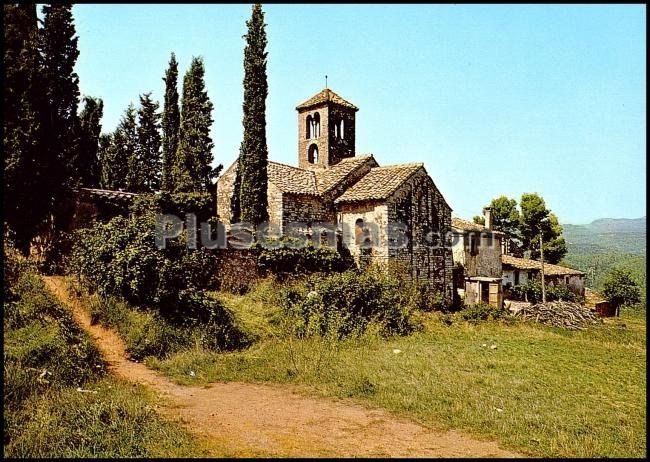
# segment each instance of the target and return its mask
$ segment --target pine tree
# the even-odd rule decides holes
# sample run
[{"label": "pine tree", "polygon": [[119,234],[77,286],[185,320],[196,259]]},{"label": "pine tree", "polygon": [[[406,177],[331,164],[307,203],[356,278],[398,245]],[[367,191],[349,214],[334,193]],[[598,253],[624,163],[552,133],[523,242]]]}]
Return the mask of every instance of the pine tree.
[{"label": "pine tree", "polygon": [[210,190],[211,180],[216,174],[216,169],[211,168],[213,143],[210,137],[210,128],[213,121],[211,114],[213,106],[209,99],[205,89],[204,74],[204,66],[201,58],[193,58],[190,68],[184,77],[181,110],[181,119],[179,143],[171,171],[174,183],[174,192],[206,192]]},{"label": "pine tree", "polygon": [[73,163],[79,149],[78,136],[79,131],[78,104],[79,97],[78,76],[73,70],[79,54],[76,33],[72,13],[72,4],[53,4],[43,6],[43,26],[40,30],[40,49],[43,62],[42,75],[44,80],[42,89],[45,99],[45,113],[43,119],[43,148],[46,156],[47,170],[47,187],[52,197],[42,198],[50,201],[54,218],[54,229],[62,229],[65,218],[62,207],[65,203],[66,189],[77,184],[78,178],[73,177]]},{"label": "pine tree", "polygon": [[178,65],[174,53],[172,53],[168,68],[163,79],[166,87],[162,120],[163,139],[162,168],[161,189],[164,191],[171,191],[175,189],[171,171],[178,145],[180,122],[179,97],[177,88],[178,72]]},{"label": "pine tree", "polygon": [[160,187],[161,154],[160,150],[161,146],[160,124],[159,103],[150,99],[150,92],[140,96],[140,107],[138,111],[138,125],[137,129],[138,143],[137,151],[136,149],[139,176],[137,184],[131,189],[135,192],[150,192],[157,191]]},{"label": "pine tree", "polygon": [[267,188],[268,178],[267,174],[268,152],[266,137],[266,100],[268,93],[268,86],[266,73],[267,55],[266,49],[267,41],[264,20],[264,14],[259,3],[252,7],[252,17],[247,23],[246,46],[244,52],[244,86],[243,119],[244,135],[240,150],[238,169],[240,188],[239,194],[240,220],[257,225],[268,220],[268,213]]},{"label": "pine tree", "polygon": [[37,227],[45,218],[50,206],[50,192],[45,181],[46,170],[40,146],[42,109],[40,70],[40,59],[38,51],[38,30],[35,4],[4,4],[3,9],[4,23],[4,71],[3,94],[4,113],[3,130],[4,173],[3,209],[8,230],[14,235],[15,245],[26,254]]},{"label": "pine tree", "polygon": [[73,166],[73,176],[79,179],[80,186],[95,188],[99,186],[100,170],[98,154],[99,146],[99,139],[101,131],[101,119],[103,115],[103,100],[86,96],[84,98],[84,107],[80,115],[79,153]]}]

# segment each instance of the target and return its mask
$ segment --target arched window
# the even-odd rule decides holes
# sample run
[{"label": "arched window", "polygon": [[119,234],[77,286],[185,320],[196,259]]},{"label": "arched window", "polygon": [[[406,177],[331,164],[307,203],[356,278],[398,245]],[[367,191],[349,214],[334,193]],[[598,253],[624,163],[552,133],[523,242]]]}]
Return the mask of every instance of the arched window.
[{"label": "arched window", "polygon": [[316,138],[320,137],[320,116],[318,112],[316,112],[313,117],[313,129],[312,134],[314,138]]},{"label": "arched window", "polygon": [[339,135],[340,139],[344,139],[344,131],[345,133],[344,126],[344,121],[345,120],[341,119],[338,132],[339,132]]},{"label": "arched window", "polygon": [[355,242],[357,246],[361,246],[364,244],[365,238],[365,228],[363,219],[360,218],[356,220],[355,225]]},{"label": "arched window", "polygon": [[310,114],[306,119],[306,129],[305,131],[306,135],[306,139],[310,139],[312,136],[313,120]]},{"label": "arched window", "polygon": [[312,164],[314,164],[318,163],[318,148],[316,144],[311,144],[308,149],[308,162]]}]

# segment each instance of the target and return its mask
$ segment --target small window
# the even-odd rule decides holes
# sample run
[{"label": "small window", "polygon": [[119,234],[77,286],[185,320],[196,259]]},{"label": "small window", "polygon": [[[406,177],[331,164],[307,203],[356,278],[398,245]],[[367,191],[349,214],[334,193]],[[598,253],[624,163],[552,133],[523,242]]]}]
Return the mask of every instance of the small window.
[{"label": "small window", "polygon": [[306,119],[306,129],[305,131],[306,139],[310,139],[312,138],[313,120],[310,114]]},{"label": "small window", "polygon": [[311,144],[308,149],[308,161],[309,163],[314,164],[318,163],[318,148],[316,144]]},{"label": "small window", "polygon": [[474,233],[470,233],[469,236],[469,245],[470,255],[477,255],[478,253],[479,241],[479,236],[475,235]]},{"label": "small window", "polygon": [[320,137],[320,116],[318,112],[316,112],[313,117],[313,123],[312,138],[316,138]]}]

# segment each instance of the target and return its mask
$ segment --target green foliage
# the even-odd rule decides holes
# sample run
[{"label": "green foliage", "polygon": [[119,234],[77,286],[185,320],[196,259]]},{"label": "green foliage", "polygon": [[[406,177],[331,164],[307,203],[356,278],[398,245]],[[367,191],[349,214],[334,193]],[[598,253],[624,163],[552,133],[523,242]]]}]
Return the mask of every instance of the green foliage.
[{"label": "green foliage", "polygon": [[84,99],[84,107],[80,115],[80,128],[79,151],[76,160],[73,164],[74,171],[73,176],[79,179],[79,185],[84,187],[95,188],[99,186],[100,180],[100,167],[98,154],[101,129],[101,119],[103,115],[103,101],[99,98],[93,98],[85,95]]},{"label": "green foliage", "polygon": [[181,290],[197,290],[210,287],[215,270],[215,257],[204,249],[193,250],[187,248],[184,237],[169,240],[165,249],[157,249],[155,245],[155,214],[149,213],[137,216],[117,217],[105,224],[98,223],[93,228],[77,230],[69,264],[70,271],[77,276],[85,287],[104,296],[119,296],[133,304],[157,305],[164,311],[178,309]]},{"label": "green foliage", "polygon": [[544,260],[549,263],[555,264],[559,262],[567,252],[566,242],[561,236],[563,230],[557,218],[546,206],[543,198],[536,193],[525,193],[521,195],[520,211],[517,207],[517,200],[503,196],[493,199],[490,204],[494,223],[494,229],[505,233],[510,247],[509,253],[522,257],[524,251],[531,251],[531,258],[540,259],[539,238],[541,232],[544,248]]},{"label": "green foliage", "polygon": [[205,297],[202,293],[183,294],[183,314],[164,316],[154,309],[141,308],[137,309],[114,297],[94,297],[90,299],[91,321],[116,329],[127,345],[127,351],[133,359],[140,360],[150,357],[162,359],[172,354],[198,346],[208,350],[218,351],[246,346],[249,340],[241,331],[232,327],[234,323],[232,315],[213,299]]},{"label": "green foliage", "polygon": [[603,293],[614,306],[619,307],[626,305],[633,305],[641,302],[641,291],[639,286],[634,279],[630,271],[623,269],[613,269],[607,276],[603,284]]},{"label": "green foliage", "polygon": [[[510,296],[516,300],[526,300],[532,303],[542,302],[542,290],[541,283],[536,280],[514,286],[510,291]],[[581,297],[570,291],[567,286],[563,284],[555,285],[549,285],[547,284],[545,288],[547,301],[552,301],[561,300],[573,302],[581,302]]]},{"label": "green foliage", "polygon": [[136,113],[135,107],[131,103],[125,111],[116,129],[110,137],[110,146],[102,150],[102,188],[114,190],[120,189],[127,190],[135,180],[133,171],[137,168],[137,164],[135,154],[138,148],[138,143]]},{"label": "green foliage", "polygon": [[178,141],[180,126],[180,119],[179,98],[177,86],[178,72],[178,64],[174,53],[172,52],[168,68],[163,79],[165,83],[165,95],[163,112],[162,117],[162,128],[163,132],[162,145],[162,168],[161,189],[164,191],[172,191],[175,189],[172,183],[171,171],[178,145]]},{"label": "green foliage", "polygon": [[4,41],[3,52],[3,155],[4,159],[3,208],[5,222],[9,232],[14,238],[17,248],[24,254],[28,253],[30,240],[35,236],[38,225],[43,222],[52,204],[50,184],[47,180],[49,159],[42,148],[42,123],[43,111],[41,63],[38,51],[38,37],[36,4],[3,4]]},{"label": "green foliage", "polygon": [[263,12],[260,3],[252,6],[251,18],[247,23],[246,46],[244,52],[244,85],[243,120],[244,134],[240,150],[234,195],[240,200],[232,204],[234,221],[248,222],[257,225],[268,220],[267,186],[268,178],[267,170],[268,154],[266,135],[266,100],[268,92],[268,86],[266,73],[267,57],[266,47],[267,43]]},{"label": "green foliage", "polygon": [[[51,192],[51,210],[54,216],[54,230],[63,229],[67,224],[68,217],[58,207],[64,203],[69,188],[77,185],[79,178],[74,177],[74,161],[78,154],[80,125],[78,116],[79,86],[79,79],[74,69],[79,53],[77,45],[78,40],[74,23],[71,4],[52,4],[43,6],[43,27],[39,29],[43,87],[37,90],[42,92],[45,101],[42,122],[42,148],[48,161],[46,175],[40,179],[43,183],[38,190]],[[50,200],[50,194],[46,194],[41,200]]]},{"label": "green foliage", "polygon": [[473,222],[480,225],[485,225],[485,218],[482,216],[474,216],[473,218]]},{"label": "green foliage", "polygon": [[210,130],[213,120],[211,114],[213,107],[205,88],[203,59],[199,57],[193,57],[190,68],[184,77],[181,110],[180,132],[178,146],[171,171],[172,180],[174,187],[172,191],[176,192],[209,191],[212,179],[218,174],[218,170],[211,167],[213,159],[212,149],[214,145],[210,137]]},{"label": "green foliage", "polygon": [[105,224],[97,224],[92,228],[78,230],[69,261],[69,271],[76,275],[83,288],[95,291],[102,297],[117,297],[129,303],[153,308],[156,314],[148,317],[141,323],[134,322],[132,317],[125,317],[120,305],[111,302],[101,308],[105,310],[105,318],[96,310],[95,317],[109,324],[114,323],[120,332],[124,332],[132,354],[140,356],[151,354],[158,356],[189,346],[183,340],[188,328],[196,333],[197,343],[208,349],[238,348],[245,345],[247,340],[234,324],[233,315],[218,302],[207,296],[204,290],[213,287],[216,269],[216,258],[204,249],[188,249],[184,238],[171,239],[163,250],[155,247],[155,215],[151,212],[126,218],[118,216]]},{"label": "green foliage", "polygon": [[481,302],[476,304],[464,307],[458,314],[464,320],[472,322],[480,321],[497,320],[507,318],[509,314],[507,310],[503,308],[498,308],[488,304]]},{"label": "green foliage", "polygon": [[308,274],[316,272],[340,272],[352,267],[334,247],[322,246],[315,247],[310,241],[304,246],[295,246],[295,239],[288,237],[283,237],[276,243],[278,247],[271,249],[265,248],[258,244],[253,245],[253,249],[259,250],[258,261],[259,269],[281,276],[289,274]]},{"label": "green foliage", "polygon": [[339,338],[364,332],[371,323],[380,326],[380,332],[385,335],[410,333],[414,328],[410,318],[414,307],[410,291],[406,290],[400,280],[376,268],[372,267],[363,272],[353,271],[329,275],[313,275],[304,282],[293,286],[286,290],[283,305],[286,312],[293,320],[293,334],[302,337],[313,335],[334,335]]},{"label": "green foliage", "polygon": [[138,149],[135,154],[137,159],[138,166],[135,171],[139,177],[135,178],[129,190],[136,192],[149,192],[158,190],[160,186],[161,162],[160,155],[161,142],[160,129],[160,115],[158,112],[159,106],[158,102],[151,100],[150,93],[146,93],[140,96],[140,107],[138,111],[138,125],[137,129],[138,141]]},{"label": "green foliage", "polygon": [[215,206],[213,198],[211,194],[202,192],[176,193],[164,192],[153,194],[142,194],[136,197],[131,205],[130,210],[137,215],[141,215],[153,211],[164,214],[172,214],[182,219],[188,214],[194,214],[197,218],[197,227],[201,223],[215,216]]}]

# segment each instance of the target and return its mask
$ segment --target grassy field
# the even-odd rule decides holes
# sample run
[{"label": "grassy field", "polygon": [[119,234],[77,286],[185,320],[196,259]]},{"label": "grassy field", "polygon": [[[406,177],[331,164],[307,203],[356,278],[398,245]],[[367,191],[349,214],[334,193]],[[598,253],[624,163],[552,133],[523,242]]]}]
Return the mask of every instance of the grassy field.
[{"label": "grassy field", "polygon": [[163,419],[158,413],[159,400],[143,387],[128,383],[109,376],[96,348],[84,332],[77,327],[68,311],[58,304],[46,290],[41,279],[25,262],[5,253],[3,325],[4,364],[3,417],[4,457],[186,457],[216,455],[222,454],[207,442],[196,438],[183,429],[179,423]]},{"label": "grassy field", "polygon": [[566,331],[533,325],[491,321],[472,325],[454,316],[452,324],[442,323],[438,313],[420,314],[423,329],[411,336],[382,339],[371,332],[359,338],[339,342],[317,339],[297,340],[283,335],[282,316],[277,306],[278,288],[268,281],[246,296],[214,294],[234,311],[238,322],[254,334],[257,341],[249,350],[232,353],[216,353],[193,349],[173,355],[165,360],[148,359],[149,364],[182,383],[204,383],[212,381],[239,381],[289,383],[299,386],[307,393],[333,397],[350,398],[358,402],[380,407],[438,428],[458,428],[476,436],[497,440],[505,447],[536,456],[564,457],[643,457],[646,453],[646,349],[645,314],[641,311],[624,311],[622,317],[585,331]]}]

